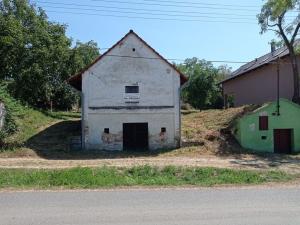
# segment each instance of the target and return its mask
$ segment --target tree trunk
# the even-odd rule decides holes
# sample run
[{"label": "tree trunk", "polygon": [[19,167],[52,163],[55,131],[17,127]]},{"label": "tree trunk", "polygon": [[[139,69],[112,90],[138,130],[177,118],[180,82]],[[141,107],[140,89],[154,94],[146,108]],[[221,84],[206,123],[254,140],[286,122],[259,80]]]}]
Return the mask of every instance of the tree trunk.
[{"label": "tree trunk", "polygon": [[300,86],[299,79],[299,72],[297,58],[296,54],[295,54],[293,49],[291,50],[290,51],[290,59],[292,66],[293,73],[294,89],[293,97],[292,101],[296,103],[300,104],[300,97],[299,84]]}]

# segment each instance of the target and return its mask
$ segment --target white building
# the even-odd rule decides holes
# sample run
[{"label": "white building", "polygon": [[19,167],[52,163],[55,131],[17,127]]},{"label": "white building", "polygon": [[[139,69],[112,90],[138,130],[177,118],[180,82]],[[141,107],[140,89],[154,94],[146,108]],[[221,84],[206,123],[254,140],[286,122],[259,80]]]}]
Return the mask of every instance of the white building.
[{"label": "white building", "polygon": [[69,83],[74,87],[82,92],[82,144],[84,149],[99,150],[152,150],[170,148],[176,148],[180,146],[181,133],[180,110],[180,88],[187,80],[185,76],[181,73],[171,64],[161,56],[135,33],[132,30],[111,48],[97,59],[85,70],[69,79]]}]

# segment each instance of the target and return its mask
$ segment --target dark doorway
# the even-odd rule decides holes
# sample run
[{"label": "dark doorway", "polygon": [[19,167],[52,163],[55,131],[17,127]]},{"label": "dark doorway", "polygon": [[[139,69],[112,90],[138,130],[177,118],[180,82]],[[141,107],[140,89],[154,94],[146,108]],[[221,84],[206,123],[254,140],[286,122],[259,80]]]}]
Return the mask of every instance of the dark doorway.
[{"label": "dark doorway", "polygon": [[275,129],[274,132],[274,151],[275,153],[284,154],[290,154],[292,151],[292,129]]},{"label": "dark doorway", "polygon": [[124,150],[135,151],[147,151],[148,149],[148,123],[124,123],[123,126],[123,148]]}]

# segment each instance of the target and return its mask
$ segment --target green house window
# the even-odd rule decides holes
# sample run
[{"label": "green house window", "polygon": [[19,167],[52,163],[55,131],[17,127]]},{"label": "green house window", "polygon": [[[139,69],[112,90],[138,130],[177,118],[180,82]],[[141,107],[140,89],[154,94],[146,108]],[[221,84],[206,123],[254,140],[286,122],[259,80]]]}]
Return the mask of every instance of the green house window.
[{"label": "green house window", "polygon": [[260,116],[259,119],[259,130],[262,130],[260,131],[264,130],[268,130],[268,116]]}]

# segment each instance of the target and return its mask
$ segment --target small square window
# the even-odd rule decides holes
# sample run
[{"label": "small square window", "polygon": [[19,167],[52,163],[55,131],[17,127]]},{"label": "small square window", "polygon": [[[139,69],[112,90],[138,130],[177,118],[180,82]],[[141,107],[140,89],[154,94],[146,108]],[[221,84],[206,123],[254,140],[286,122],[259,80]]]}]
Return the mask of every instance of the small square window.
[{"label": "small square window", "polygon": [[262,141],[263,140],[266,140],[267,138],[267,136],[261,136]]},{"label": "small square window", "polygon": [[109,128],[104,128],[104,133],[109,134]]},{"label": "small square window", "polygon": [[165,133],[166,132],[166,128],[164,127],[162,127],[161,130],[162,133]]},{"label": "small square window", "polygon": [[259,119],[259,130],[268,130],[268,116],[260,116]]},{"label": "small square window", "polygon": [[125,86],[125,93],[130,93],[128,94],[133,93],[139,93],[139,86]]}]

